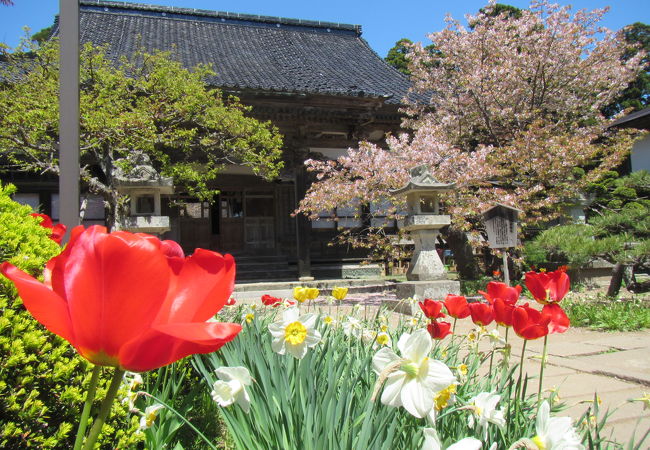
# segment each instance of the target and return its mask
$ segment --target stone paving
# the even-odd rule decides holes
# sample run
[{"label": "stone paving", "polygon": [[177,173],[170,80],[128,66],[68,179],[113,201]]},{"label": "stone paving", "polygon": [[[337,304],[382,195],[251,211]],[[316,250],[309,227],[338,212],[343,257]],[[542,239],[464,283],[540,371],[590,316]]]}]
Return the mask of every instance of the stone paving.
[{"label": "stone paving", "polygon": [[[545,369],[543,390],[557,389],[561,401],[569,405],[566,414],[578,420],[593,402],[596,393],[601,401],[599,410],[611,412],[604,434],[625,445],[634,435],[637,440],[650,430],[650,409],[644,409],[642,402],[629,402],[650,394],[650,330],[635,332],[601,332],[580,328],[570,328],[566,333],[549,335],[549,348],[548,363]],[[355,304],[362,305],[361,315],[373,316],[381,306],[387,303],[394,305],[398,300],[391,292],[349,295],[342,304],[339,314],[347,314]],[[537,390],[537,378],[543,345],[543,339],[528,342],[526,352],[524,371],[531,376],[530,393]],[[467,333],[474,327],[470,320],[458,321],[456,333]],[[515,344],[512,350],[512,361],[518,361],[521,355],[521,347]],[[399,313],[392,313],[391,320],[394,324],[405,317]],[[317,305],[327,312],[328,308],[324,301],[317,301]],[[259,299],[248,298],[239,300],[245,303],[259,302]],[[650,448],[650,437],[648,437],[641,448]],[[272,295],[280,293],[267,292]]]}]

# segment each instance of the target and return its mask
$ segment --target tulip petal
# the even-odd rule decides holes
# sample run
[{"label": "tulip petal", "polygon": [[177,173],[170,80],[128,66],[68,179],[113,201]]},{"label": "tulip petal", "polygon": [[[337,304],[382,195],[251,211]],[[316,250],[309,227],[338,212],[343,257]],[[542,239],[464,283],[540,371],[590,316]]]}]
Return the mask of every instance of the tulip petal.
[{"label": "tulip petal", "polygon": [[13,281],[25,306],[35,319],[45,326],[48,330],[69,341],[74,343],[72,326],[67,303],[50,288],[16,267],[9,263],[5,262],[0,265],[0,272],[12,281]]},{"label": "tulip petal", "polygon": [[563,309],[556,303],[552,303],[544,306],[542,310],[542,316],[550,317],[550,333],[564,333],[568,329],[570,325],[570,321]]},{"label": "tulip petal", "polygon": [[537,301],[546,302],[548,299],[548,294],[546,290],[546,286],[548,285],[548,275],[545,273],[537,273],[532,271],[525,274],[525,282],[526,286],[533,296]]},{"label": "tulip petal", "polygon": [[136,372],[142,372],[170,364],[189,355],[209,353],[217,350],[233,339],[242,328],[240,324],[213,322],[202,322],[200,323],[182,323],[158,325],[143,335],[135,338],[121,349],[119,356],[120,365],[124,369]]},{"label": "tulip petal", "polygon": [[178,273],[172,277],[173,281],[168,294],[165,306],[161,310],[156,322],[189,322],[193,321],[202,322],[210,318],[223,307],[234,289],[235,269],[234,261],[231,255],[222,256],[218,253],[202,249],[197,249],[194,254],[184,260],[184,264]]},{"label": "tulip petal", "polygon": [[570,280],[568,275],[562,270],[558,270],[553,272],[548,276],[551,278],[552,282],[550,286],[550,295],[552,300],[556,302],[561,301],[570,290]]},{"label": "tulip petal", "polygon": [[155,317],[166,295],[171,272],[166,258],[157,246],[140,236],[125,232],[106,233],[102,227],[91,227],[79,235],[65,262],[64,286],[71,318],[74,325],[75,346],[88,352],[103,353],[113,358],[119,354],[121,346],[140,335],[148,328]]}]

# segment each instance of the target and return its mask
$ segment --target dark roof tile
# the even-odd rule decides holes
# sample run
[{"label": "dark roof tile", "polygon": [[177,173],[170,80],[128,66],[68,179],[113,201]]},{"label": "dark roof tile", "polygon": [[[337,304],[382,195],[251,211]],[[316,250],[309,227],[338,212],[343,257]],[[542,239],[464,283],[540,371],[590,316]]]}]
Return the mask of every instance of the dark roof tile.
[{"label": "dark roof tile", "polygon": [[98,44],[109,44],[112,58],[130,54],[141,44],[147,51],[175,49],[176,57],[187,67],[193,67],[200,63],[211,64],[216,74],[209,82],[216,86],[241,89],[348,96],[386,97],[390,103],[399,103],[406,94],[410,85],[407,78],[382,60],[361,37],[361,26],[231,13],[98,0],[81,0],[80,5],[80,39]]}]

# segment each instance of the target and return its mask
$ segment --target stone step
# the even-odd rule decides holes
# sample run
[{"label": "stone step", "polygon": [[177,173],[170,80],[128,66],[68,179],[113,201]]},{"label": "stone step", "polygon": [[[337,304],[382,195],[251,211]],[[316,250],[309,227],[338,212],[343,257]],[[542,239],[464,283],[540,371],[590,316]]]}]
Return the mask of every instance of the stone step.
[{"label": "stone step", "polygon": [[394,283],[380,279],[364,280],[342,279],[334,279],[330,280],[318,280],[306,282],[292,281],[275,281],[261,282],[237,283],[234,290],[233,295],[237,300],[246,302],[258,300],[262,295],[267,294],[277,297],[293,299],[293,289],[296,287],[317,287],[320,291],[320,298],[325,297],[330,295],[333,288],[338,287],[348,287],[348,294],[381,292],[394,290]]},{"label": "stone step", "polygon": [[376,264],[344,264],[312,264],[311,271],[314,277],[319,278],[355,279],[362,278],[379,278],[382,274],[382,269],[380,265]]}]

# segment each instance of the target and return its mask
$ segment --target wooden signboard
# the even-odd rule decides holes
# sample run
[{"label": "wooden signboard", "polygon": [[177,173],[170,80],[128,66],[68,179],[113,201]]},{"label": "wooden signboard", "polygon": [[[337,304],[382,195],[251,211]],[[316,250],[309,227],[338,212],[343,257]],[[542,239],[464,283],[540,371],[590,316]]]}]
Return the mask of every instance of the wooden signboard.
[{"label": "wooden signboard", "polygon": [[518,215],[520,210],[501,204],[497,204],[483,213],[490,248],[502,248],[515,247],[517,244],[517,235]]}]

